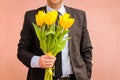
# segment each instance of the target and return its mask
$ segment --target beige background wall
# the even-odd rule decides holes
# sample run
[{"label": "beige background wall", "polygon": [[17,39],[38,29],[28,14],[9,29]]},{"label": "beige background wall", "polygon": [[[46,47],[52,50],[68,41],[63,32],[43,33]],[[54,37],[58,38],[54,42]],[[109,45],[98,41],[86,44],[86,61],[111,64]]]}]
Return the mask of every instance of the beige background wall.
[{"label": "beige background wall", "polygon": [[[85,10],[87,14],[88,23],[88,27],[90,34],[91,39],[94,47],[93,52],[93,71],[92,80],[120,80],[120,33],[120,0],[64,0],[65,4],[73,7],[76,8]],[[20,63],[16,57],[17,51],[17,44],[20,36],[19,35],[20,31],[22,27],[23,19],[25,11],[28,10],[40,7],[41,6],[45,5],[46,1],[47,0],[0,0],[0,80],[25,80],[27,71],[27,68]]]}]

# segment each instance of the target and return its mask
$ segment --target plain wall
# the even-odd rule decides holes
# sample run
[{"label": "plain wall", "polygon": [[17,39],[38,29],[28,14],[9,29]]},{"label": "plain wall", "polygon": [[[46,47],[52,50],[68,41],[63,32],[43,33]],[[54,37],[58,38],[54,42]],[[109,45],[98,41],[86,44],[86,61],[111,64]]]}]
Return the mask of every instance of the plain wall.
[{"label": "plain wall", "polygon": [[[71,6],[75,8],[81,9],[86,11],[88,24],[88,28],[92,42],[94,48],[93,51],[93,69],[92,80],[120,80],[120,33],[120,0],[64,0],[65,4]],[[24,16],[25,11],[37,8],[46,4],[46,0],[0,0],[0,80],[25,80],[27,73],[27,68],[20,62],[18,60],[16,54],[17,56],[17,46],[20,36],[20,30],[21,32]]]}]

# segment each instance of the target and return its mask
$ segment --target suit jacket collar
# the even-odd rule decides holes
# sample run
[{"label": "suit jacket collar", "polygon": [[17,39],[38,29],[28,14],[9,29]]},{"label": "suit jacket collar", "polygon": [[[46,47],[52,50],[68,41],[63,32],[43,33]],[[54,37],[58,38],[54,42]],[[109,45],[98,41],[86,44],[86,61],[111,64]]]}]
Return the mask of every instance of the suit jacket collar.
[{"label": "suit jacket collar", "polygon": [[47,6],[44,6],[37,9],[39,10],[37,11],[42,10],[44,11],[47,12],[46,7]]},{"label": "suit jacket collar", "polygon": [[[72,12],[71,12],[69,7],[65,6],[66,10],[66,12],[70,14],[72,17]],[[47,6],[46,5],[37,9],[40,10],[45,10],[43,11],[47,12],[46,8]]]}]

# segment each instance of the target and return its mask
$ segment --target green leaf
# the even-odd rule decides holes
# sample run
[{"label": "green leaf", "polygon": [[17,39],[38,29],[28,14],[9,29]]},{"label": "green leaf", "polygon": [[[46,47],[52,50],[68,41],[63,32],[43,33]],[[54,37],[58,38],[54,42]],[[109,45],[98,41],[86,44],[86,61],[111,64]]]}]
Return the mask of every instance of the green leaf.
[{"label": "green leaf", "polygon": [[40,41],[40,48],[44,51],[42,52],[47,53],[47,47],[46,40],[42,40],[44,41]]},{"label": "green leaf", "polygon": [[32,23],[34,27],[36,34],[40,42],[41,38],[40,36],[41,34],[39,26],[33,23]]},{"label": "green leaf", "polygon": [[47,32],[46,36],[50,35],[48,34],[53,34],[54,36],[55,32],[54,31],[50,31],[48,32]]}]

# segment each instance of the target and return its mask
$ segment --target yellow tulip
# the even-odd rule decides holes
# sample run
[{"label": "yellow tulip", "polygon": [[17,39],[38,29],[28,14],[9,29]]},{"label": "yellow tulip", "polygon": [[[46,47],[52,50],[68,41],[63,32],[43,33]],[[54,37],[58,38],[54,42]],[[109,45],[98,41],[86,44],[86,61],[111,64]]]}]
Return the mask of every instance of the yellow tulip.
[{"label": "yellow tulip", "polygon": [[45,15],[45,12],[41,11],[40,10],[36,16],[36,21],[37,25],[41,26],[45,23],[44,19]]},{"label": "yellow tulip", "polygon": [[53,19],[53,17],[52,19],[50,15],[46,15],[45,18],[45,24],[50,25],[52,25]]},{"label": "yellow tulip", "polygon": [[61,16],[68,18],[66,19],[70,18],[70,14],[66,13],[63,15]]},{"label": "yellow tulip", "polygon": [[71,16],[70,15],[66,13],[67,14],[65,14],[61,16],[60,15],[60,20],[59,21],[60,25],[64,28],[70,28],[74,22],[74,19],[69,17]]},{"label": "yellow tulip", "polygon": [[70,28],[74,22],[74,19],[70,18],[69,20],[68,18],[67,24],[66,22],[65,28]]},{"label": "yellow tulip", "polygon": [[65,26],[65,25],[67,22],[67,18],[63,17],[65,16],[60,16],[60,18],[59,22],[61,26]]},{"label": "yellow tulip", "polygon": [[48,25],[50,25],[54,24],[57,18],[58,13],[56,12],[58,11],[52,11],[48,12],[45,16],[45,23]]},{"label": "yellow tulip", "polygon": [[53,16],[56,16],[57,18],[58,12],[54,10],[46,13]]}]

